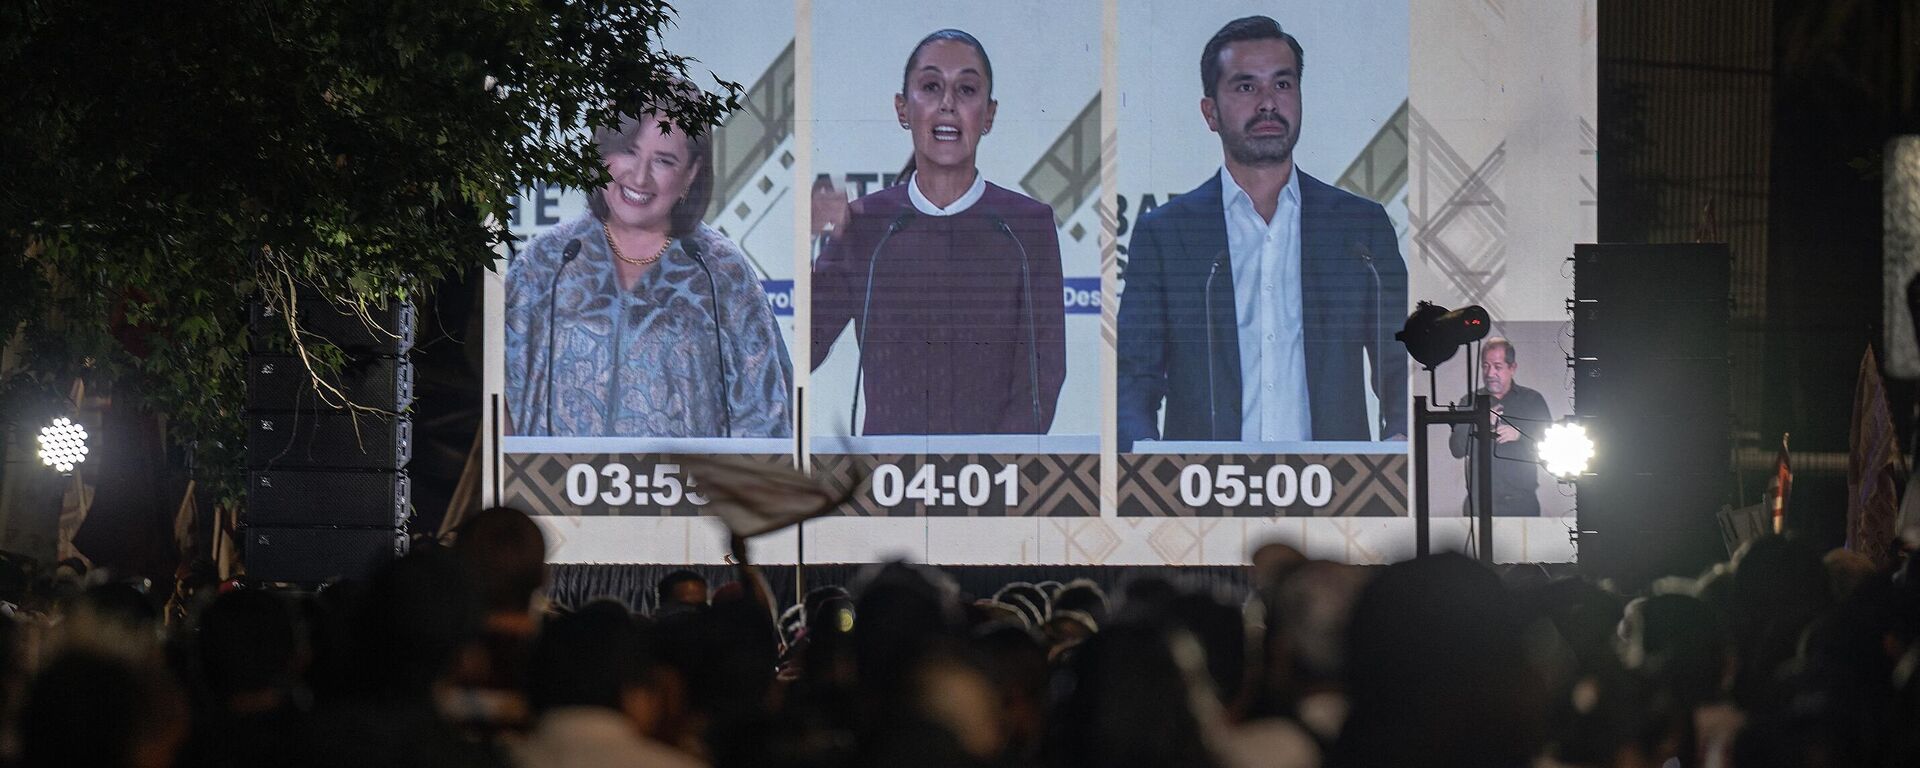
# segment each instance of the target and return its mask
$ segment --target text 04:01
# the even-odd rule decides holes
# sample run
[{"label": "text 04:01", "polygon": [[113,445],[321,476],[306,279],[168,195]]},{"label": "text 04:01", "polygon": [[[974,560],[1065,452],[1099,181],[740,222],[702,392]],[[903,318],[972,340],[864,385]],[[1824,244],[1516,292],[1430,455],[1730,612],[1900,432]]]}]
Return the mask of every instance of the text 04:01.
[{"label": "text 04:01", "polygon": [[1324,507],[1331,502],[1334,484],[1328,467],[1318,464],[1309,464],[1299,469],[1287,464],[1273,464],[1264,474],[1249,474],[1247,466],[1233,464],[1216,465],[1190,464],[1182,469],[1179,480],[1179,493],[1184,504],[1196,507],[1214,505],[1222,507],[1263,506],[1283,508],[1302,503],[1310,507]]},{"label": "text 04:01", "polygon": [[872,497],[875,503],[884,507],[894,507],[909,501],[916,501],[926,506],[941,507],[961,506],[980,507],[996,503],[1008,508],[1017,507],[1019,502],[1019,467],[1009,463],[996,472],[990,472],[987,467],[977,464],[962,465],[956,473],[941,473],[933,464],[923,464],[909,479],[900,465],[882,464],[875,468],[872,480]]}]

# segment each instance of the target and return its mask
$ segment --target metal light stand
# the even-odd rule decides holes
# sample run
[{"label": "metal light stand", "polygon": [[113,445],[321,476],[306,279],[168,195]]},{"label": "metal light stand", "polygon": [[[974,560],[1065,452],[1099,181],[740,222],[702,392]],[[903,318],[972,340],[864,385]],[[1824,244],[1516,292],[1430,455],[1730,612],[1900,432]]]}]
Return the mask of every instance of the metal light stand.
[{"label": "metal light stand", "polygon": [[1492,563],[1492,480],[1493,432],[1491,427],[1492,399],[1491,394],[1474,394],[1473,408],[1465,410],[1453,408],[1430,409],[1428,396],[1414,397],[1414,460],[1417,466],[1414,494],[1416,531],[1416,555],[1423,557],[1430,554],[1429,451],[1428,429],[1435,425],[1471,425],[1473,429],[1473,447],[1469,458],[1474,474],[1474,481],[1470,490],[1479,524],[1479,557],[1483,562]]}]

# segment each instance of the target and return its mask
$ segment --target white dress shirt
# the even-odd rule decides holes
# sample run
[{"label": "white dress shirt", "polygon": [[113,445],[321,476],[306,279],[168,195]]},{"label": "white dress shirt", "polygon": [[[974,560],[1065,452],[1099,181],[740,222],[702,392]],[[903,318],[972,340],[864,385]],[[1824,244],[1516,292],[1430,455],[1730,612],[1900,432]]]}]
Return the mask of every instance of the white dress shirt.
[{"label": "white dress shirt", "polygon": [[1220,175],[1232,274],[1241,366],[1242,406],[1242,441],[1301,441],[1311,439],[1312,432],[1304,349],[1301,276],[1300,213],[1300,185],[1297,170],[1289,177],[1271,222],[1261,217],[1247,194],[1223,165]]},{"label": "white dress shirt", "polygon": [[985,177],[976,170],[975,180],[966,192],[948,206],[942,207],[935,204],[923,194],[919,186],[917,172],[911,176],[908,186],[908,195],[911,203],[920,214],[936,217],[941,217],[957,215],[969,209],[983,197],[986,187]]}]

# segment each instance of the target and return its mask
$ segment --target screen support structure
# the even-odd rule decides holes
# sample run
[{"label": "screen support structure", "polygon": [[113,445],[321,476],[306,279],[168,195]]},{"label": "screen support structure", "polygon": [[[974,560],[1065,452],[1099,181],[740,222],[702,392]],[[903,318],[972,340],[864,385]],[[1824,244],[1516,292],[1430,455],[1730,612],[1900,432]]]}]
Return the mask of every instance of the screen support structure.
[{"label": "screen support structure", "polygon": [[1473,481],[1470,493],[1478,520],[1479,558],[1484,562],[1492,564],[1492,479],[1493,431],[1490,427],[1492,400],[1490,393],[1475,394],[1471,409],[1446,408],[1430,409],[1427,396],[1415,396],[1413,412],[1415,421],[1413,451],[1415,471],[1414,508],[1416,536],[1416,556],[1430,555],[1430,509],[1428,464],[1430,427],[1440,425],[1468,425],[1472,427],[1473,444],[1469,459],[1473,472]]}]

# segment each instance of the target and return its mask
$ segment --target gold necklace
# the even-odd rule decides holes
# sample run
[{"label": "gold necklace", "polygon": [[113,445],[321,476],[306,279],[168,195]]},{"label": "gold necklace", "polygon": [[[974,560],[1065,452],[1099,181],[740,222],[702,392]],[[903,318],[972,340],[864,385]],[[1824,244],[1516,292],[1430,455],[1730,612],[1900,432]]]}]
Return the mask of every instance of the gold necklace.
[{"label": "gold necklace", "polygon": [[635,258],[626,256],[620,248],[611,230],[610,225],[603,223],[603,231],[614,256],[621,261],[638,266],[645,266],[653,264],[663,257],[672,244],[671,236],[665,241],[658,252],[647,258]]}]

